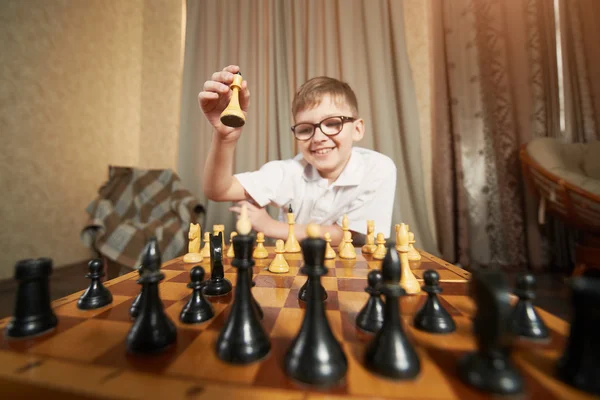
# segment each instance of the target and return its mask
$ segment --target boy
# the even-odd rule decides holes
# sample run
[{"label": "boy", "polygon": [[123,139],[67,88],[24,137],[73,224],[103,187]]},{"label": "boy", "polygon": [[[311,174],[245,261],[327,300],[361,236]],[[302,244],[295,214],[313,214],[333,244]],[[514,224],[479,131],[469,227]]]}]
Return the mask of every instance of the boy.
[{"label": "boy", "polygon": [[[286,239],[288,234],[287,213],[290,205],[296,217],[295,233],[298,241],[304,240],[306,223],[313,222],[322,225],[322,233],[330,232],[333,247],[342,241],[342,218],[347,215],[355,247],[363,242],[368,220],[375,220],[375,232],[382,232],[389,238],[396,181],[396,167],[389,157],[367,149],[353,147],[353,143],[361,140],[364,135],[364,121],[358,117],[358,106],[354,92],[347,84],[331,78],[323,77],[314,78],[305,83],[296,94],[292,106],[294,125],[291,129],[297,141],[300,152],[294,159],[270,161],[257,171],[233,174],[233,156],[242,128],[232,128],[221,124],[220,115],[227,106],[231,95],[230,85],[233,81],[233,75],[239,71],[239,66],[231,65],[212,75],[198,97],[200,107],[208,121],[214,127],[213,136],[203,175],[203,189],[209,200],[238,202],[230,210],[239,214],[242,204],[246,204],[253,229],[275,239]],[[240,106],[245,114],[248,109],[250,92],[244,79],[239,96]],[[279,221],[272,219],[265,208],[270,203],[280,208]]]}]

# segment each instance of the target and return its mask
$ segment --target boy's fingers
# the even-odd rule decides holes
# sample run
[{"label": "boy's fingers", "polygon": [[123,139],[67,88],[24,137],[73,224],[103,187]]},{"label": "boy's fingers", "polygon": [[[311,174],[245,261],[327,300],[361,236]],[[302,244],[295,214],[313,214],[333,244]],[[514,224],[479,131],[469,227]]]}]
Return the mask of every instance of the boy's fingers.
[{"label": "boy's fingers", "polygon": [[241,85],[240,106],[243,110],[247,110],[249,102],[250,94],[250,92],[248,88],[247,81],[244,80]]},{"label": "boy's fingers", "polygon": [[240,68],[239,66],[235,65],[228,65],[227,67],[223,68],[223,72],[224,71],[230,72],[235,74],[235,73],[239,72]]},{"label": "boy's fingers", "polygon": [[229,72],[225,71],[218,71],[220,72],[216,72],[211,76],[211,80],[220,82],[228,85],[232,83],[233,81],[233,74]]},{"label": "boy's fingers", "polygon": [[229,86],[226,85],[216,81],[206,81],[204,84],[204,90],[206,91],[220,93],[227,93],[229,90]]}]

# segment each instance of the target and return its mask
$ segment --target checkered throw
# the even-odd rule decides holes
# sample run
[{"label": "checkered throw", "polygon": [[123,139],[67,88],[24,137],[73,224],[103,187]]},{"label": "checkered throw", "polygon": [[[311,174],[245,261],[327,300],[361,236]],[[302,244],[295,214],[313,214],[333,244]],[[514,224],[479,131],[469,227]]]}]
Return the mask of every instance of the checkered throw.
[{"label": "checkered throw", "polygon": [[98,190],[99,196],[90,203],[86,209],[89,219],[81,233],[81,239],[85,245],[95,250],[109,259],[126,266],[134,268],[140,264],[143,249],[148,240],[154,235],[158,240],[163,260],[168,260],[181,255],[187,250],[187,234],[190,223],[198,223],[197,218],[204,210],[191,193],[183,187],[177,174],[170,170],[148,170],[125,167],[109,166],[109,180]]}]

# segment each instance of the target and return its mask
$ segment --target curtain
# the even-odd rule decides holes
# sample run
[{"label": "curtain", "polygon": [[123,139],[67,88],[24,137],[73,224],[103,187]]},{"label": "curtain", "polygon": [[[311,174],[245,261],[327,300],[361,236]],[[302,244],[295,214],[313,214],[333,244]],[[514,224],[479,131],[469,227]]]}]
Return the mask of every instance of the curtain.
[{"label": "curtain", "polygon": [[540,230],[536,223],[536,206],[527,192],[522,179],[518,153],[520,146],[534,137],[559,135],[558,105],[555,49],[554,16],[551,2],[543,0],[431,0],[432,16],[431,24],[433,43],[432,114],[433,191],[437,240],[444,259],[466,265],[477,264],[521,268],[528,264],[537,268],[548,262]]},{"label": "curtain", "polygon": [[570,142],[587,142],[600,139],[600,54],[597,43],[600,37],[600,2],[596,0],[559,0],[559,6],[560,24],[561,28],[562,58],[564,71],[565,111],[565,139]]},{"label": "curtain", "polygon": [[429,227],[421,160],[421,149],[417,103],[405,44],[402,2],[381,0],[343,0],[329,1],[307,0],[264,0],[228,1],[209,0],[201,2],[188,1],[178,168],[178,173],[184,183],[207,206],[206,222],[208,229],[214,224],[225,224],[227,230],[233,229],[235,217],[227,211],[228,204],[209,202],[202,192],[202,172],[212,134],[209,126],[198,107],[197,96],[204,83],[213,73],[230,64],[240,65],[242,75],[249,83],[251,102],[246,125],[236,150],[234,172],[253,170],[270,160],[292,158],[297,151],[290,129],[292,123],[291,104],[295,91],[307,80],[317,75],[328,75],[348,82],[355,91],[359,102],[359,114],[365,119],[366,135],[357,145],[378,151],[391,157],[398,167],[398,176],[393,223],[406,222],[415,234],[417,246],[435,254],[439,253]]}]

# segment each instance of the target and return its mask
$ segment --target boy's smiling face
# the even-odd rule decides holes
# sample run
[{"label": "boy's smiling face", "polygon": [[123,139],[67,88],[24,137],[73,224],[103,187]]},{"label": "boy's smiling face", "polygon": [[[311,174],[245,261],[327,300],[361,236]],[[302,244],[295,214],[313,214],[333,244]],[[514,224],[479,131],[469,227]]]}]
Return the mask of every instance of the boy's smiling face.
[{"label": "boy's smiling face", "polygon": [[[330,184],[338,178],[350,158],[353,143],[361,140],[364,135],[364,123],[362,119],[358,119],[353,122],[345,122],[340,133],[334,136],[327,136],[317,127],[313,135],[308,141],[297,141],[300,150],[305,160],[319,171],[321,176],[328,180]],[[295,124],[306,123],[316,124],[327,118],[336,116],[355,117],[348,106],[341,102],[337,103],[329,95],[325,95],[316,107],[298,111],[295,117]]]}]

